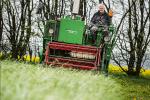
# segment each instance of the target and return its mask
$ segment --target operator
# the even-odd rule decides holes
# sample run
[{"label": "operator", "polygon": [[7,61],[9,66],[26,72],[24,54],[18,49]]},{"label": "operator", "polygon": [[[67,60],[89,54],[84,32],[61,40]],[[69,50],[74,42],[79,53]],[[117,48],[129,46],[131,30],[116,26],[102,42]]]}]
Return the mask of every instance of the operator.
[{"label": "operator", "polygon": [[[113,14],[111,10],[110,9],[108,13],[106,13],[104,4],[100,3],[102,4],[99,4],[98,8],[99,7],[98,13],[97,11],[93,16],[91,20],[91,29],[90,29],[92,33],[92,41],[94,46],[96,43],[96,41],[95,41],[97,37],[98,29],[99,26],[102,26],[103,28],[103,36],[104,36],[101,43],[103,44],[106,40],[104,40],[105,37],[109,37],[109,33],[108,28],[111,23],[111,19]],[[101,60],[103,57],[104,47],[103,49],[102,47],[101,56]],[[107,59],[104,59],[104,64],[106,65],[108,63]],[[104,69],[102,69],[106,71],[106,75],[108,75],[108,68]],[[109,41],[108,39],[107,41]]]},{"label": "operator", "polygon": [[103,4],[99,4],[98,8],[99,6],[99,8],[98,12],[95,13],[92,18],[91,21],[93,24],[97,24],[98,23],[109,26],[111,21],[110,20],[110,15],[109,17],[108,13],[106,13],[105,9],[105,5]]},{"label": "operator", "polygon": [[92,24],[91,29],[93,34],[92,38],[94,38],[92,40],[94,41],[91,41],[95,43],[96,37],[98,26],[100,26],[100,25],[104,27],[104,32],[105,30],[104,35],[104,36],[108,36],[109,34],[108,35],[109,31],[108,33],[108,27],[111,23],[111,17],[113,17],[109,15],[111,14],[106,13],[105,9],[105,5],[101,3],[102,4],[99,4],[98,8],[99,8],[98,12],[96,12],[93,16],[91,20],[91,26]]}]

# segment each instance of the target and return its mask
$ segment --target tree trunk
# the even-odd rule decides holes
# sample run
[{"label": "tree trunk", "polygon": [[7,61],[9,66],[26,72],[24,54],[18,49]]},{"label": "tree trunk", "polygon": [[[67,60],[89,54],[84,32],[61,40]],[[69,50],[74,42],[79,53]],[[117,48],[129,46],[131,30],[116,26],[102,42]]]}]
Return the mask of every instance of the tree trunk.
[{"label": "tree trunk", "polygon": [[2,39],[3,27],[3,18],[2,14],[3,4],[3,0],[0,0],[0,46],[1,44]]},{"label": "tree trunk", "polygon": [[55,0],[55,19],[57,19],[58,15],[57,14],[58,4],[58,0]]},{"label": "tree trunk", "polygon": [[18,59],[18,47],[17,47],[14,45],[12,45],[12,52],[11,50],[12,54],[12,57],[10,58],[17,59]]}]

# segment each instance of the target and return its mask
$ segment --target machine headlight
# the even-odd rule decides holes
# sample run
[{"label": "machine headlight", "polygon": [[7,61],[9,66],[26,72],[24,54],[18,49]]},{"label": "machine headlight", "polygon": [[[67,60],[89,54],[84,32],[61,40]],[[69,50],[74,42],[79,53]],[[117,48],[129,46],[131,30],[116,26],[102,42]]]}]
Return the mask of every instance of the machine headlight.
[{"label": "machine headlight", "polygon": [[106,42],[110,41],[110,37],[109,36],[105,36],[107,37],[104,37],[104,41]]},{"label": "machine headlight", "polygon": [[53,29],[49,29],[49,33],[51,37],[54,32],[54,30]]}]

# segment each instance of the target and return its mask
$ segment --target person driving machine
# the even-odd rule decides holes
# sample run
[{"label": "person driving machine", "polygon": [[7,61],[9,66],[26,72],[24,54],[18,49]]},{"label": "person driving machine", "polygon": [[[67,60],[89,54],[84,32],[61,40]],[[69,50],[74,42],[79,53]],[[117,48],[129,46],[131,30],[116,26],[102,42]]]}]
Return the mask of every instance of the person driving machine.
[{"label": "person driving machine", "polygon": [[101,3],[101,4],[98,5],[98,9],[99,9],[93,16],[90,23],[91,23],[92,38],[92,42],[95,43],[97,32],[98,26],[103,26],[104,30],[104,37],[109,36],[108,28],[111,23],[111,16],[109,16],[109,15],[105,10],[105,5]]}]

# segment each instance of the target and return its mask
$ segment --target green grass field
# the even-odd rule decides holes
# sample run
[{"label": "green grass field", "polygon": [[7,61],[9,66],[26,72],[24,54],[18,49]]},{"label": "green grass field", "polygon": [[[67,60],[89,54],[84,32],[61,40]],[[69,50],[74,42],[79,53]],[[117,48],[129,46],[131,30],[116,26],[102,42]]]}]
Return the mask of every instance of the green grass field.
[{"label": "green grass field", "polygon": [[94,72],[90,71],[82,71],[70,69],[45,67],[42,65],[37,65],[17,62],[15,61],[11,61],[5,60],[7,61],[1,61],[0,64],[1,77],[0,80],[1,85],[0,90],[0,96],[1,100],[149,100],[150,96],[150,79],[139,78],[135,78],[135,77],[130,78],[124,75],[114,75],[112,74],[108,76],[110,77],[106,77],[100,74],[95,74]]}]

